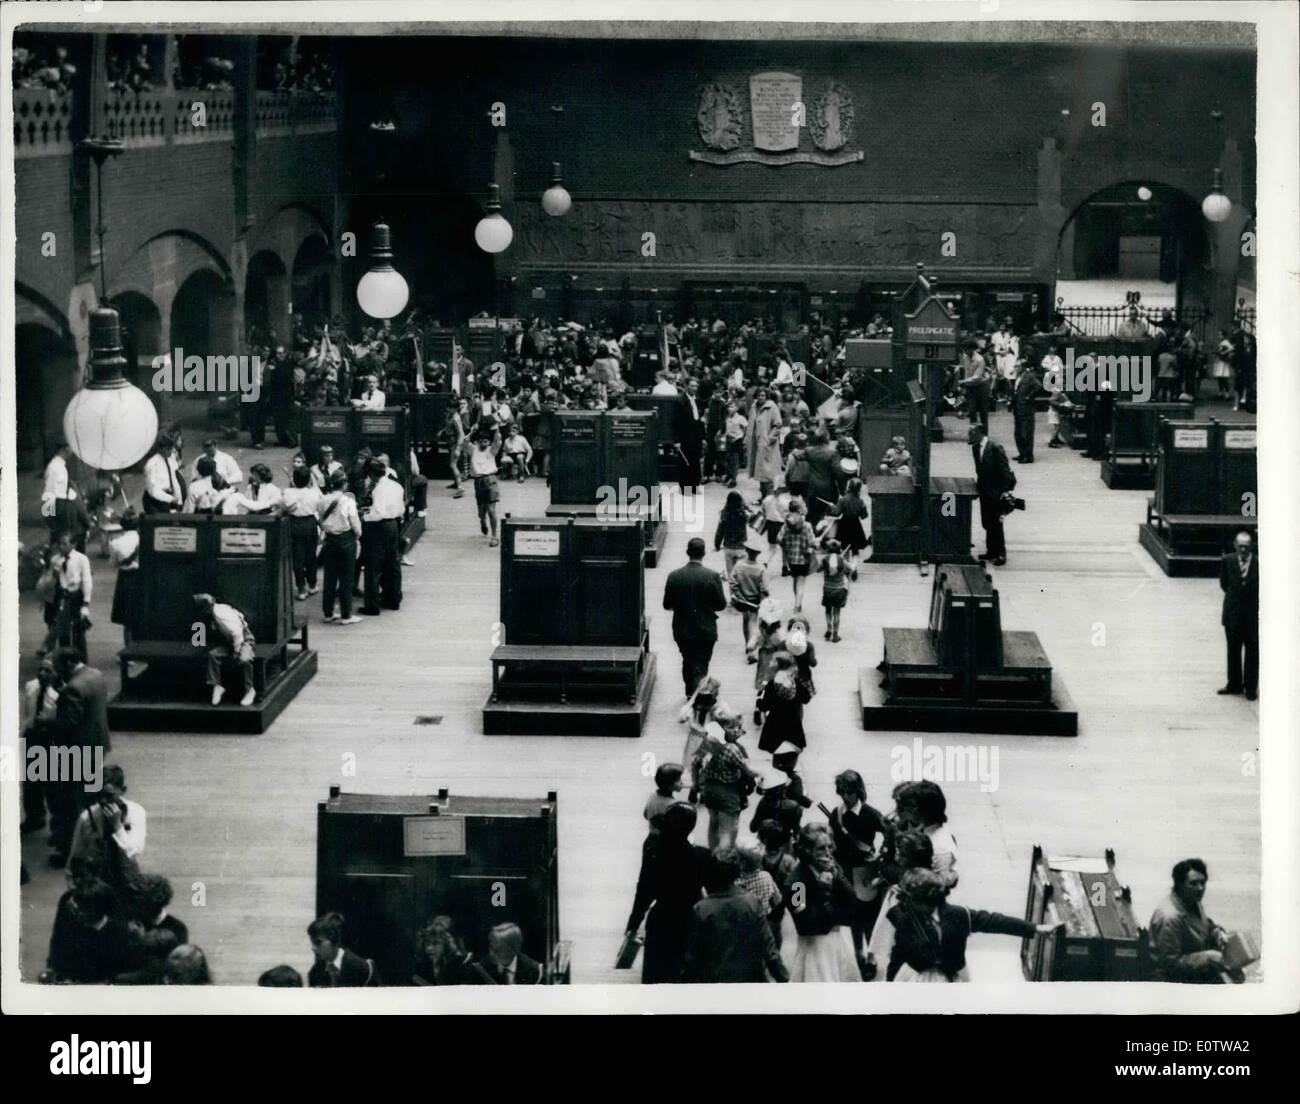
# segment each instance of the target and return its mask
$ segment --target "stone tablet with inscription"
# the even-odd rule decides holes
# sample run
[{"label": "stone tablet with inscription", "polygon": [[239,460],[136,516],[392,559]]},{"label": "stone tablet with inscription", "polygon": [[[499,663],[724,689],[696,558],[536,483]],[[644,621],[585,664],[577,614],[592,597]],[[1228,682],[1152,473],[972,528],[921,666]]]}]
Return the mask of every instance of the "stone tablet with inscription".
[{"label": "stone tablet with inscription", "polygon": [[802,79],[797,74],[770,72],[750,76],[751,113],[753,128],[753,141],[755,149],[778,152],[798,149],[799,129],[795,124],[795,104],[802,102]]}]

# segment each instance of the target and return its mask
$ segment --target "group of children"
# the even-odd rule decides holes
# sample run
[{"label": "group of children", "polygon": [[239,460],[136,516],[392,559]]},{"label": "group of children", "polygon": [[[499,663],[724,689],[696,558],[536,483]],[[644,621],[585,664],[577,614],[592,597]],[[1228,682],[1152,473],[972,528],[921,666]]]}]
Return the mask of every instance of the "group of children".
[{"label": "group of children", "polygon": [[779,551],[782,558],[782,575],[792,578],[794,613],[801,614],[807,579],[814,570],[823,576],[822,604],[827,618],[824,639],[840,642],[840,618],[848,598],[848,582],[857,578],[859,556],[871,544],[862,524],[868,513],[862,494],[862,481],[854,477],[830,511],[814,526],[808,519],[804,500],[778,485],[755,506],[747,505],[739,491],[729,492],[715,531],[714,548],[725,553],[725,576],[731,592],[731,605],[742,614],[745,640],[748,649],[760,603],[769,596],[765,573]]}]

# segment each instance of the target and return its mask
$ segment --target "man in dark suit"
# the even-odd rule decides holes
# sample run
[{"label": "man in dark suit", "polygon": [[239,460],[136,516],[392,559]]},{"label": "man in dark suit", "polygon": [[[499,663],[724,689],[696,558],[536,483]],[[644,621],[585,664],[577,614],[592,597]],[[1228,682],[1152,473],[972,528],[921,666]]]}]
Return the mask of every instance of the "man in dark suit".
[{"label": "man in dark suit", "polygon": [[308,975],[308,987],[364,987],[377,985],[373,962],[345,949],[343,945],[344,919],[339,913],[328,913],[312,921],[307,930],[311,943],[314,961]]},{"label": "man in dark suit", "polygon": [[[1220,586],[1224,593],[1221,620],[1227,643],[1227,684],[1217,692],[1222,695],[1243,693],[1248,700],[1256,700],[1257,692],[1259,648],[1258,629],[1259,576],[1258,560],[1253,551],[1253,538],[1250,532],[1243,530],[1236,535],[1234,543],[1235,552],[1221,557]],[[1244,678],[1242,659],[1244,649]]]},{"label": "man in dark suit", "polygon": [[979,560],[987,560],[998,566],[1006,564],[1006,548],[1002,517],[1002,495],[1015,488],[1016,480],[1002,446],[988,438],[986,429],[980,424],[972,424],[968,434],[975,465],[981,524],[986,532],[986,553],[979,555]]},{"label": "man in dark suit", "polygon": [[515,923],[504,923],[494,927],[489,933],[487,956],[475,966],[481,974],[480,984],[522,985],[527,984],[542,984],[543,970],[539,963],[522,953],[523,938],[521,929]]},{"label": "man in dark suit", "polygon": [[701,479],[701,469],[705,438],[704,407],[699,395],[698,381],[692,377],[686,381],[678,401],[677,424],[680,434],[680,446],[682,459],[680,485],[683,491],[698,492]]},{"label": "man in dark suit", "polygon": [[690,983],[764,983],[770,973],[773,979],[783,982],[789,979],[769,923],[755,898],[735,884],[740,871],[740,860],[734,848],[718,848],[708,863],[706,881],[708,896],[694,905],[691,913],[683,981]]},{"label": "man in dark suit", "polygon": [[1021,361],[1015,383],[1011,401],[1014,423],[1014,433],[1017,449],[1016,462],[1034,463],[1034,442],[1036,407],[1036,399],[1043,391],[1039,378],[1028,362]]},{"label": "man in dark suit", "polygon": [[87,806],[87,784],[99,784],[90,775],[102,770],[103,758],[112,748],[107,716],[107,687],[102,673],[84,663],[77,649],[63,646],[54,655],[55,671],[63,682],[57,706],[55,728],[50,739],[50,768],[45,799],[50,810],[51,844],[50,866],[61,868],[67,860],[77,819]]},{"label": "man in dark suit", "polygon": [[717,613],[727,606],[720,575],[703,564],[706,548],[705,542],[696,536],[687,544],[688,564],[669,573],[665,587],[663,608],[673,612],[673,636],[682,655],[682,672],[687,698],[693,695],[700,680],[706,675],[717,638]]}]

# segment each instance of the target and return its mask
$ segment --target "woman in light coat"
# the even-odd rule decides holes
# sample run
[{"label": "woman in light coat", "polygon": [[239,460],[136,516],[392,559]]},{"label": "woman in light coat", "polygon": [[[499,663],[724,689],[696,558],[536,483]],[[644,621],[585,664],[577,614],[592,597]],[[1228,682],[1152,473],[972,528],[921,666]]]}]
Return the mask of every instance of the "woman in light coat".
[{"label": "woman in light coat", "polygon": [[749,473],[759,484],[761,494],[766,497],[780,478],[783,466],[780,450],[780,431],[782,422],[779,409],[765,388],[759,388],[755,395],[753,414],[750,421],[751,428]]}]

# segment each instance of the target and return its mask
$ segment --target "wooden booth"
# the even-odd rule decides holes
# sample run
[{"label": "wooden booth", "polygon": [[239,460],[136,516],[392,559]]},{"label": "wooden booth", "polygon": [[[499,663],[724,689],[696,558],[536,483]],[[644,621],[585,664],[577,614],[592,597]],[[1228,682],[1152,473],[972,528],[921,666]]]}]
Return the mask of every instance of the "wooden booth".
[{"label": "wooden booth", "polygon": [[454,392],[426,392],[406,395],[401,398],[402,407],[406,409],[411,448],[414,452],[422,474],[431,479],[450,476],[452,459],[450,443],[442,437],[449,413],[459,398]]},{"label": "wooden booth", "polygon": [[640,736],[655,678],[655,655],[650,651],[644,605],[643,523],[639,520],[560,517],[515,520],[508,515],[501,523],[500,621],[505,639],[492,653],[492,691],[484,707],[484,731],[488,734],[599,735]]},{"label": "wooden booth", "polygon": [[1110,428],[1105,445],[1105,457],[1101,464],[1100,476],[1108,487],[1116,489],[1150,489],[1154,487],[1157,453],[1159,445],[1157,430],[1162,421],[1191,420],[1195,415],[1195,405],[1191,402],[1160,403],[1141,401],[1116,401],[1111,408]]},{"label": "wooden booth", "polygon": [[1022,940],[1021,958],[1024,975],[1030,981],[1144,981],[1150,972],[1147,933],[1135,920],[1129,887],[1121,885],[1115,871],[1115,851],[1107,849],[1103,857],[1050,857],[1036,844],[1032,853],[1025,917],[1031,924],[1064,923],[1053,935],[1035,935]]},{"label": "wooden booth", "polygon": [[523,935],[523,953],[543,966],[543,984],[569,983],[570,945],[559,938],[557,795],[552,791],[544,798],[476,797],[453,795],[443,788],[435,795],[397,796],[343,793],[332,785],[328,800],[317,804],[316,914],[337,911],[345,918],[345,945],[356,954],[374,960],[381,985],[411,985],[419,951],[419,931],[436,916],[450,916],[454,931],[477,960],[487,956],[489,930],[502,923],[517,923]]},{"label": "wooden booth", "polygon": [[[263,733],[317,670],[317,654],[308,647],[307,625],[296,623],[288,519],[281,517],[145,514],[140,523],[139,618],[133,642],[119,652],[122,688],[107,710],[113,730]],[[196,613],[191,596],[205,592],[243,612],[256,642],[253,670],[257,700],[250,706],[239,705],[239,689],[229,682],[225,701],[213,707],[205,677],[209,641],[196,640]]]},{"label": "wooden booth", "polygon": [[[412,414],[401,406],[378,411],[358,410],[347,407],[312,407],[304,410],[301,448],[310,465],[318,463],[320,446],[328,444],[334,449],[334,457],[347,469],[362,448],[369,448],[374,455],[386,454],[392,467],[401,474],[406,495],[407,510],[402,527],[402,537],[407,547],[413,545],[424,531],[425,521],[411,508],[411,473],[410,469]],[[425,398],[429,396],[410,396],[410,398]]]},{"label": "wooden booth", "polygon": [[1258,522],[1256,427],[1253,423],[1221,423],[1211,418],[1205,422],[1165,421],[1160,424],[1154,496],[1147,501],[1147,520],[1139,529],[1139,541],[1168,576],[1217,576],[1221,556],[1231,551],[1235,533],[1244,529],[1256,534]]},{"label": "wooden booth", "polygon": [[552,413],[550,484],[551,504],[546,510],[547,516],[637,520],[643,523],[645,566],[655,567],[667,537],[667,526],[662,516],[658,459],[660,414],[655,410],[605,411],[557,410]]},{"label": "wooden booth", "polygon": [[999,595],[982,567],[949,564],[938,567],[934,577],[928,623],[926,628],[883,628],[884,658],[879,668],[862,668],[858,676],[863,728],[867,730],[965,732],[1077,736],[1077,713],[1034,632],[1001,629]]},{"label": "wooden booth", "polygon": [[679,396],[666,395],[654,395],[648,392],[628,392],[626,398],[633,410],[659,412],[656,426],[657,434],[658,475],[661,482],[672,483],[678,482],[681,472],[681,460],[677,448],[684,435],[683,421],[683,405]]}]

